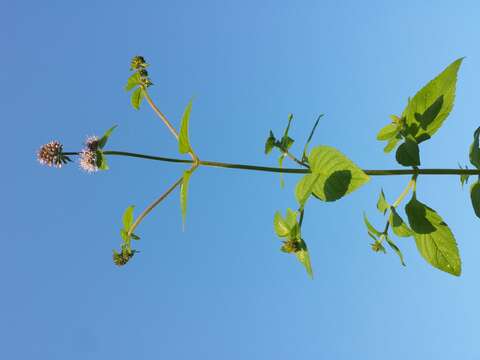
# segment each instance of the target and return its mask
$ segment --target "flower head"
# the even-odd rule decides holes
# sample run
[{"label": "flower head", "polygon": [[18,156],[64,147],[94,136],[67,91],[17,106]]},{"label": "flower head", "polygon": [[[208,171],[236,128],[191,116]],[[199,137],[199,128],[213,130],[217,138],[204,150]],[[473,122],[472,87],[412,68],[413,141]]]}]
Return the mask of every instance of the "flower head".
[{"label": "flower head", "polygon": [[85,148],[92,151],[96,151],[98,149],[99,145],[99,138],[96,136],[91,136],[87,138],[85,142]]},{"label": "flower head", "polygon": [[87,148],[84,148],[80,153],[80,168],[89,173],[92,173],[98,171],[97,160],[97,156],[96,151],[93,151]]},{"label": "flower head", "polygon": [[37,153],[37,158],[40,163],[47,166],[61,168],[65,164],[70,161],[71,161],[69,157],[63,154],[63,146],[60,142],[56,141],[51,141],[40,148]]}]

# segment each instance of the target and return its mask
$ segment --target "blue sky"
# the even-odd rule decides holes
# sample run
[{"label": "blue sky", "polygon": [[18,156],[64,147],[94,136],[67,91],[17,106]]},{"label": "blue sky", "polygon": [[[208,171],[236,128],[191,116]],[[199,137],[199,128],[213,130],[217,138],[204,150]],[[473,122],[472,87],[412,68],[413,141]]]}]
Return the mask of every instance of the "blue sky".
[{"label": "blue sky", "polygon": [[203,168],[192,176],[186,230],[182,233],[178,191],[165,201],[139,228],[141,252],[124,269],[113,266],[110,252],[120,244],[119,231],[122,212],[131,203],[142,209],[178,177],[185,166],[117,158],[110,159],[111,171],[90,175],[81,172],[75,163],[57,171],[40,166],[35,160],[36,148],[54,138],[62,141],[68,151],[78,150],[87,135],[100,134],[114,124],[120,125],[109,142],[110,149],[176,156],[176,143],[148,107],[134,111],[123,89],[132,55],[142,54],[151,64],[152,96],[176,126],[189,98],[195,97],[190,128],[192,143],[202,159],[275,165],[275,158],[263,156],[263,145],[270,129],[280,134],[290,111],[296,115],[292,133],[298,142],[293,151],[300,151],[317,114],[325,113],[313,143],[336,146],[363,168],[396,168],[393,155],[385,155],[374,134],[389,121],[388,114],[400,113],[409,97],[457,57],[467,56],[460,71],[455,109],[435,138],[422,145],[422,162],[425,167],[453,167],[466,163],[473,130],[479,125],[478,112],[480,5],[475,1],[289,1],[101,1],[3,1],[1,14],[0,107],[4,137],[1,236],[3,240],[0,353],[4,359],[304,359],[425,359],[479,359],[478,330],[480,223],[470,208],[468,191],[461,189],[458,177],[419,178],[418,197],[439,212],[455,233],[463,261],[463,274],[459,279],[434,269],[419,256],[412,239],[399,239],[408,267],[401,267],[396,256],[372,253],[361,217],[364,210],[378,226],[384,221],[374,209],[378,193],[383,186],[388,199],[396,198],[409,178],[375,178],[361,190],[333,204],[309,202],[303,232],[310,249],[316,278],[312,282],[294,258],[279,252],[280,243],[272,229],[273,212],[295,206],[293,188],[298,176],[288,176],[284,190],[280,189],[278,175]]}]

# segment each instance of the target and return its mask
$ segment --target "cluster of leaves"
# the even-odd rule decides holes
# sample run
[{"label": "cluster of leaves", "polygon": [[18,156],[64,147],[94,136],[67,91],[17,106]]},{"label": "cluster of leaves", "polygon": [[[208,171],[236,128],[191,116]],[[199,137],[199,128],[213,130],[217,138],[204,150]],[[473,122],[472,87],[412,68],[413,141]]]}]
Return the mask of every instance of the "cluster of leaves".
[{"label": "cluster of leaves", "polygon": [[144,95],[144,90],[154,84],[148,76],[148,72],[146,69],[148,66],[148,64],[142,56],[135,56],[132,60],[130,70],[134,72],[129,78],[125,87],[125,91],[132,91],[131,96],[131,103],[134,108],[138,110],[145,94]]},{"label": "cluster of leaves", "polygon": [[126,264],[138,251],[131,248],[131,240],[138,240],[141,238],[130,231],[130,230],[134,222],[134,215],[133,217],[134,206],[130,205],[125,211],[122,219],[123,227],[120,231],[120,234],[123,241],[121,245],[121,251],[119,252],[113,249],[113,259],[114,263],[118,266],[122,266]]},{"label": "cluster of leaves", "polygon": [[316,146],[308,153],[309,145],[322,115],[317,119],[304,147],[301,160],[290,153],[290,148],[294,141],[288,134],[293,116],[289,115],[287,127],[282,138],[278,141],[271,130],[265,146],[265,154],[269,153],[276,147],[281,153],[280,161],[287,156],[296,162],[309,169],[311,171],[301,178],[295,187],[295,196],[299,207],[297,212],[288,209],[286,218],[284,220],[277,211],[274,218],[274,227],[278,236],[287,239],[282,247],[282,251],[295,254],[297,259],[303,264],[308,274],[313,274],[307,246],[300,234],[302,221],[297,222],[297,213],[301,214],[302,220],[306,204],[310,196],[325,202],[335,201],[352,192],[368,182],[369,176],[347,157],[335,148],[328,146]]},{"label": "cluster of leaves", "polygon": [[[403,256],[399,248],[392,242],[389,232],[390,228],[400,238],[413,237],[419,252],[424,259],[433,266],[448,273],[459,276],[461,272],[461,262],[458,248],[453,233],[437,212],[417,199],[416,185],[417,175],[415,173],[406,190],[391,206],[387,201],[382,190],[377,205],[378,210],[383,214],[390,213],[384,231],[379,231],[371,225],[366,216],[364,218],[368,233],[374,240],[371,248],[376,252],[380,251],[385,252],[383,240],[398,254],[403,265]],[[398,142],[403,141],[396,151],[396,160],[401,165],[416,168],[420,165],[420,157],[419,144],[431,138],[439,129],[453,108],[458,70],[464,58],[460,58],[452,63],[443,71],[420,90],[409,100],[401,116],[391,115],[392,122],[380,130],[377,136],[378,140],[387,141],[384,151],[388,153],[397,147]],[[408,219],[408,226],[397,211],[397,208],[410,189],[413,189],[412,197],[405,206],[405,212]],[[472,189],[472,203],[475,196],[480,197],[480,186]],[[478,133],[476,137],[477,142],[472,144],[470,156],[478,149]],[[468,180],[468,176],[461,176],[462,184]]]}]

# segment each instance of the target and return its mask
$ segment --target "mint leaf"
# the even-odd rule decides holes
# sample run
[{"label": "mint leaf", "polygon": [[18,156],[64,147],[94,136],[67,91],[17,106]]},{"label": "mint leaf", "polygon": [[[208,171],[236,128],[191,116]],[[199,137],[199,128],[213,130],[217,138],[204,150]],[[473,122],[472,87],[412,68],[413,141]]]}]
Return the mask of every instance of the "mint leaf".
[{"label": "mint leaf", "polygon": [[185,109],[181,120],[181,125],[179,137],[179,152],[182,154],[188,153],[192,151],[191,145],[190,145],[188,129],[189,125],[189,121],[192,107],[192,100],[190,100]]},{"label": "mint leaf", "polygon": [[430,137],[440,128],[452,109],[454,104],[457,76],[458,71],[464,58],[460,58],[449,65],[445,70],[432,80],[419,91],[415,95],[409,102],[401,116],[406,118],[406,123],[409,128],[415,127],[414,136],[418,143]]},{"label": "mint leaf", "polygon": [[369,176],[349,159],[335,148],[327,146],[318,146],[313,149],[308,157],[308,161],[310,165],[311,173],[304,176],[297,184],[295,192],[296,198],[301,205],[305,203],[305,197],[308,197],[310,192],[315,196],[324,201],[335,201],[354,191],[363,185],[369,180]]},{"label": "mint leaf", "polygon": [[433,266],[450,274],[458,276],[461,274],[461,261],[457,245],[454,237],[450,229],[440,216],[431,208],[417,200],[415,193],[412,198],[405,208],[411,229],[416,242],[417,248],[423,258]]},{"label": "mint leaf", "polygon": [[183,180],[180,187],[180,201],[182,217],[182,223],[183,229],[185,226],[187,207],[187,200],[189,184],[189,181],[192,174],[192,171],[188,170],[183,172]]}]

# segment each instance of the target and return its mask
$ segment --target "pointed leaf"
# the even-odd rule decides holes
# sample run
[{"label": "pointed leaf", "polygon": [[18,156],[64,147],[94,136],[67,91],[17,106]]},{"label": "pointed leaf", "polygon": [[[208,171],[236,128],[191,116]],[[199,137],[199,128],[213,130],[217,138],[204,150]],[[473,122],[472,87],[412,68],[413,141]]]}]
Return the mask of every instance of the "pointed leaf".
[{"label": "pointed leaf", "polygon": [[365,212],[364,211],[363,216],[364,222],[368,230],[368,232],[372,234],[377,236],[377,237],[381,235],[382,233],[382,232],[373,227],[369,221]]},{"label": "pointed leaf", "polygon": [[307,153],[308,151],[308,147],[312,139],[317,127],[320,120],[324,115],[325,114],[320,114],[317,119],[310,133],[304,148],[302,155],[302,160],[303,162],[308,161]]},{"label": "pointed leaf", "polygon": [[384,189],[382,189],[377,202],[377,208],[381,213],[385,214],[386,212],[390,207],[390,206],[386,200],[385,197],[383,190]]},{"label": "pointed leaf", "polygon": [[190,100],[185,109],[181,120],[181,125],[179,137],[179,152],[182,154],[188,153],[192,151],[191,145],[190,144],[188,128],[189,126],[189,122],[192,106],[192,100]]},{"label": "pointed leaf", "polygon": [[134,205],[132,205],[128,207],[127,208],[124,212],[122,219],[123,225],[124,227],[122,228],[126,231],[128,231],[133,223],[134,219],[133,214],[134,209]]},{"label": "pointed leaf", "polygon": [[425,139],[425,135],[432,136],[442,125],[444,121],[452,110],[454,102],[457,78],[457,74],[463,59],[462,57],[452,63],[441,73],[420,90],[409,102],[402,115],[406,118],[406,126],[416,125],[416,130],[415,139]]},{"label": "pointed leaf", "polygon": [[400,138],[396,137],[394,137],[390,139],[387,144],[384,148],[384,152],[387,153],[391,152],[396,146],[399,141],[400,141]]},{"label": "pointed leaf", "polygon": [[300,243],[300,247],[301,249],[295,253],[295,255],[298,260],[305,268],[310,278],[313,278],[313,272],[310,258],[307,246],[303,239],[299,239]]},{"label": "pointed leaf", "polygon": [[389,140],[395,137],[399,131],[397,124],[391,123],[381,129],[377,135],[377,140],[381,140],[381,141],[385,140]]},{"label": "pointed leaf", "polygon": [[404,262],[404,260],[403,255],[401,251],[393,241],[387,236],[386,235],[386,240],[388,245],[396,252],[400,259],[401,264],[404,266],[406,266]]},{"label": "pointed leaf", "polygon": [[115,125],[113,126],[105,132],[105,133],[100,139],[98,143],[98,147],[101,149],[103,149],[107,142],[110,136],[117,126],[118,125]]},{"label": "pointed leaf", "polygon": [[180,187],[180,201],[182,216],[182,225],[184,229],[185,227],[186,216],[187,210],[187,198],[188,194],[189,182],[192,172],[189,170],[183,172],[183,180]]},{"label": "pointed leaf", "polygon": [[454,237],[450,229],[440,216],[431,208],[417,200],[415,194],[405,208],[405,209],[416,243],[418,249],[423,258],[433,266],[441,270],[457,276],[461,275],[461,261],[457,245]]}]

